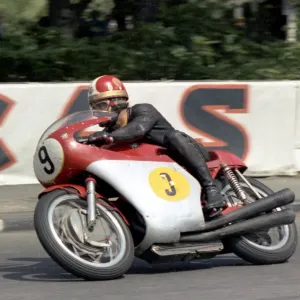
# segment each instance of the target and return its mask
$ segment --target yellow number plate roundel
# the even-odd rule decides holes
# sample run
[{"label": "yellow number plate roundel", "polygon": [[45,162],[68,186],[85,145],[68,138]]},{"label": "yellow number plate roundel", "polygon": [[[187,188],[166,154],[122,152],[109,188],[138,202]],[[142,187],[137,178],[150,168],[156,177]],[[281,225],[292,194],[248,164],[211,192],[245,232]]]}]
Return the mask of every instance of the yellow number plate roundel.
[{"label": "yellow number plate roundel", "polygon": [[189,196],[190,192],[190,184],[186,178],[179,172],[173,169],[169,168],[157,168],[150,173],[149,178],[149,183],[153,191],[158,197],[168,201],[174,202],[181,201],[185,199]]}]

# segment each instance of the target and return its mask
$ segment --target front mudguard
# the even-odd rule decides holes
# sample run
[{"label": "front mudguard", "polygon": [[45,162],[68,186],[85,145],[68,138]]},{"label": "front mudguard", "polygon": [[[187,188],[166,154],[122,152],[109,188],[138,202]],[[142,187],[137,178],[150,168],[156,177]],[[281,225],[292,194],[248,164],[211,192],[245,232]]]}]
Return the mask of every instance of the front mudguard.
[{"label": "front mudguard", "polygon": [[[51,187],[45,189],[38,195],[38,199],[40,200],[42,196],[55,190],[63,190],[70,194],[74,194],[78,196],[83,200],[86,200],[86,187],[80,185],[70,184],[63,184],[59,185],[55,185]],[[112,210],[116,212],[121,216],[124,221],[128,226],[130,225],[127,219],[124,215],[114,204],[104,197],[98,193],[96,193],[96,201],[100,204],[104,206],[108,209]]]},{"label": "front mudguard", "polygon": [[[64,190],[69,193],[71,194],[75,194],[79,196],[84,199],[85,199],[86,193],[86,189],[84,186],[72,184],[62,184],[60,185],[55,185],[45,189],[38,195],[38,199],[39,199],[44,195],[52,191],[60,189],[60,190]],[[97,198],[103,198],[97,192],[96,194]]]}]

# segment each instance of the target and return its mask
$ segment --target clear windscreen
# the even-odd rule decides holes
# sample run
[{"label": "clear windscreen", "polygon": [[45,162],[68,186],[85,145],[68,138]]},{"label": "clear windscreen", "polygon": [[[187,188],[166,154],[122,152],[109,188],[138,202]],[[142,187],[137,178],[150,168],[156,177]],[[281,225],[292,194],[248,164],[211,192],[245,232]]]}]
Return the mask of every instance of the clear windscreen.
[{"label": "clear windscreen", "polygon": [[54,132],[59,129],[76,123],[90,120],[102,118],[106,117],[110,117],[115,114],[108,112],[99,111],[93,110],[88,110],[86,111],[76,112],[58,120],[51,124],[45,131],[40,139],[40,142],[44,141],[48,137]]}]

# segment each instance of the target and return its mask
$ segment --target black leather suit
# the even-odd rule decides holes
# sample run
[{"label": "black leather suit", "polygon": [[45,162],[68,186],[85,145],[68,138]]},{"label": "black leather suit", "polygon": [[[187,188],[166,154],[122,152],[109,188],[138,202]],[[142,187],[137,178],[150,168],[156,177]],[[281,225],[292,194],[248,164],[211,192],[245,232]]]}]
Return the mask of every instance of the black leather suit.
[{"label": "black leather suit", "polygon": [[106,131],[113,137],[115,144],[133,142],[138,140],[141,142],[145,142],[161,146],[166,148],[170,156],[174,160],[186,168],[200,183],[204,190],[208,204],[206,209],[216,208],[220,208],[224,206],[222,198],[214,183],[212,178],[206,165],[206,161],[209,157],[209,153],[202,145],[197,143],[194,139],[184,133],[174,129],[173,127],[153,105],[149,104],[138,104],[126,109],[128,112],[128,121],[126,125],[113,131],[110,126]]}]

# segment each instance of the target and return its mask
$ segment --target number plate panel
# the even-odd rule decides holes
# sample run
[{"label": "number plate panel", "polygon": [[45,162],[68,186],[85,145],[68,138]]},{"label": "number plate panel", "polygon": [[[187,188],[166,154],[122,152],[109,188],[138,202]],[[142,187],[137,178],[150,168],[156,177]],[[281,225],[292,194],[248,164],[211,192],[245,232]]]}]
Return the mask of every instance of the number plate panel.
[{"label": "number plate panel", "polygon": [[60,173],[63,168],[64,162],[64,152],[62,146],[56,139],[50,138],[44,141],[40,144],[38,146],[34,156],[34,171],[37,178],[41,183],[49,183],[53,181]]}]

